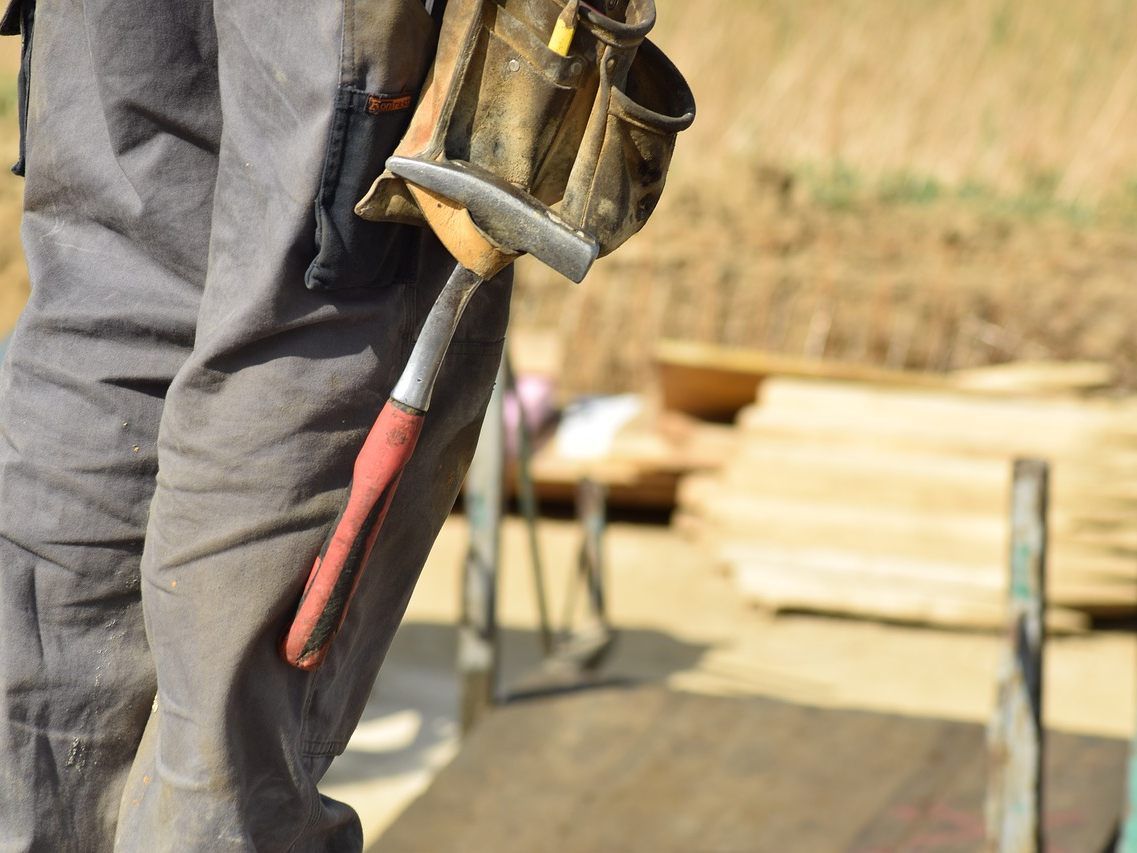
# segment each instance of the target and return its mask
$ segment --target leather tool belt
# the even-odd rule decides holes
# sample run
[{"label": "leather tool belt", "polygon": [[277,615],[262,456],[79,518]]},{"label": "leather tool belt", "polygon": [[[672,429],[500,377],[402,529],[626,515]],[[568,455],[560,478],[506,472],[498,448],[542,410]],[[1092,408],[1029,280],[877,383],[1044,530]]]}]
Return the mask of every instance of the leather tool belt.
[{"label": "leather tool belt", "polygon": [[[691,90],[672,62],[645,37],[655,22],[654,0],[612,0],[581,3],[567,56],[548,47],[567,0],[448,0],[433,68],[396,155],[418,159],[469,163],[501,176],[556,211],[565,221],[598,239],[601,255],[611,252],[644,226],[661,196],[677,134],[692,124],[696,107]],[[421,211],[402,180],[385,170],[356,207],[356,214],[373,221],[425,224]]]}]

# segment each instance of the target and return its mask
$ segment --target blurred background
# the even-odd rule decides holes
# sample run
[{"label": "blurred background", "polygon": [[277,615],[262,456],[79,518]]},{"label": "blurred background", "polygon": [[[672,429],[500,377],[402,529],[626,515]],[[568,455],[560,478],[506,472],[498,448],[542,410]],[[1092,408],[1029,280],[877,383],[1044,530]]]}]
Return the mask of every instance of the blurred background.
[{"label": "blurred background", "polygon": [[1137,55],[1131,47],[1137,12],[1130,3],[1098,1],[1057,5],[999,0],[828,2],[821,0],[716,0],[695,4],[661,0],[655,36],[689,78],[698,101],[698,121],[681,139],[665,197],[647,232],[602,266],[568,302],[564,287],[533,274],[517,317],[523,324],[556,328],[566,340],[586,335],[599,344],[589,356],[566,359],[566,382],[582,390],[635,388],[650,376],[651,341],[662,335],[917,369],[942,370],[1028,358],[1100,358],[1116,366],[1121,381],[1132,386],[1137,343],[1130,331],[1137,181],[1131,124],[1137,121]]},{"label": "blurred background", "polygon": [[[645,230],[576,286],[525,260],[520,263],[509,347],[517,382],[500,405],[504,462],[490,451],[479,478],[442,532],[355,740],[330,771],[324,789],[360,810],[369,843],[384,851],[611,850],[983,850],[985,794],[1001,779],[1013,619],[1009,616],[1012,461],[1028,455],[1048,461],[1051,476],[1043,711],[1047,740],[1046,849],[1106,850],[1123,820],[1127,753],[1137,717],[1137,287],[1137,4],[1120,0],[1061,3],[1042,0],[659,0],[655,40],[687,76],[698,102],[698,120],[679,140],[665,196]],[[28,289],[18,241],[20,179],[0,177],[0,341],[15,321]],[[1,42],[0,149],[14,162],[16,43]],[[493,608],[469,591],[470,550],[495,568]],[[545,654],[538,577],[556,642]],[[600,484],[603,500],[576,504],[582,480]],[[517,462],[523,424],[535,446],[526,467]],[[522,512],[529,482],[542,510],[534,521]]]}]

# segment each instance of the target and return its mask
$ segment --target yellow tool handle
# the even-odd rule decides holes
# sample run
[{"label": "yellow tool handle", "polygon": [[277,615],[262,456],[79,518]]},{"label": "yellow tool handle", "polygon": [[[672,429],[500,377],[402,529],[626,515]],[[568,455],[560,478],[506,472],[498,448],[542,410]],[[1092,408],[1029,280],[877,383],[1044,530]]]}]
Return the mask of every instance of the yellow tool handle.
[{"label": "yellow tool handle", "polygon": [[567,56],[571,47],[576,28],[576,22],[579,4],[579,0],[569,0],[556,21],[548,46],[551,50],[561,56]]}]

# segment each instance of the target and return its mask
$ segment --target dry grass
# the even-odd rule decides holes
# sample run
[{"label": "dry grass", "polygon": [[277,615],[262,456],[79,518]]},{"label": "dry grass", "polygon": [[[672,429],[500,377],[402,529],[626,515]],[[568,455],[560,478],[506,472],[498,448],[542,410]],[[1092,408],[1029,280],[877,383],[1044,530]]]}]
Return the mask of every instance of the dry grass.
[{"label": "dry grass", "polygon": [[948,186],[983,186],[1014,195],[1049,187],[1059,200],[1093,205],[1137,193],[1137,6],[1120,0],[1085,0],[1075,3],[1014,0],[734,0],[657,0],[660,16],[656,36],[687,74],[699,98],[700,118],[685,141],[686,155],[675,165],[679,179],[701,176],[708,165],[720,173],[760,161],[788,167],[844,164],[874,180],[897,174],[926,175]]},{"label": "dry grass", "polygon": [[673,195],[667,211],[643,238],[600,264],[584,285],[575,288],[530,264],[522,266],[521,295],[515,312],[519,325],[557,330],[565,343],[564,377],[570,391],[615,391],[639,387],[651,379],[649,357],[654,341],[673,336],[855,362],[936,371],[1003,362],[1018,358],[1098,359],[1114,363],[1121,383],[1137,388],[1137,340],[1130,331],[1137,312],[1137,235],[1130,230],[1080,229],[1058,219],[1032,221],[971,211],[956,204],[872,205],[836,210],[807,201],[779,200],[750,177],[757,202],[742,217],[727,201],[681,190]]}]

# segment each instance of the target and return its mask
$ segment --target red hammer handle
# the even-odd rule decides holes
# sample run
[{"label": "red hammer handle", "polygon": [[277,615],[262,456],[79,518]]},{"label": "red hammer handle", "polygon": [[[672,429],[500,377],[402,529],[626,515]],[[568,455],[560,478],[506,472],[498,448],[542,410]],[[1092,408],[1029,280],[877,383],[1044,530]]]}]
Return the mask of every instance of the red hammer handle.
[{"label": "red hammer handle", "polygon": [[285,661],[300,669],[314,670],[321,664],[346,615],[349,603],[386,516],[404,468],[413,452],[422,428],[424,413],[389,399],[369,433],[356,460],[350,490],[336,522],[312,568],[295,616],[280,649]]}]

